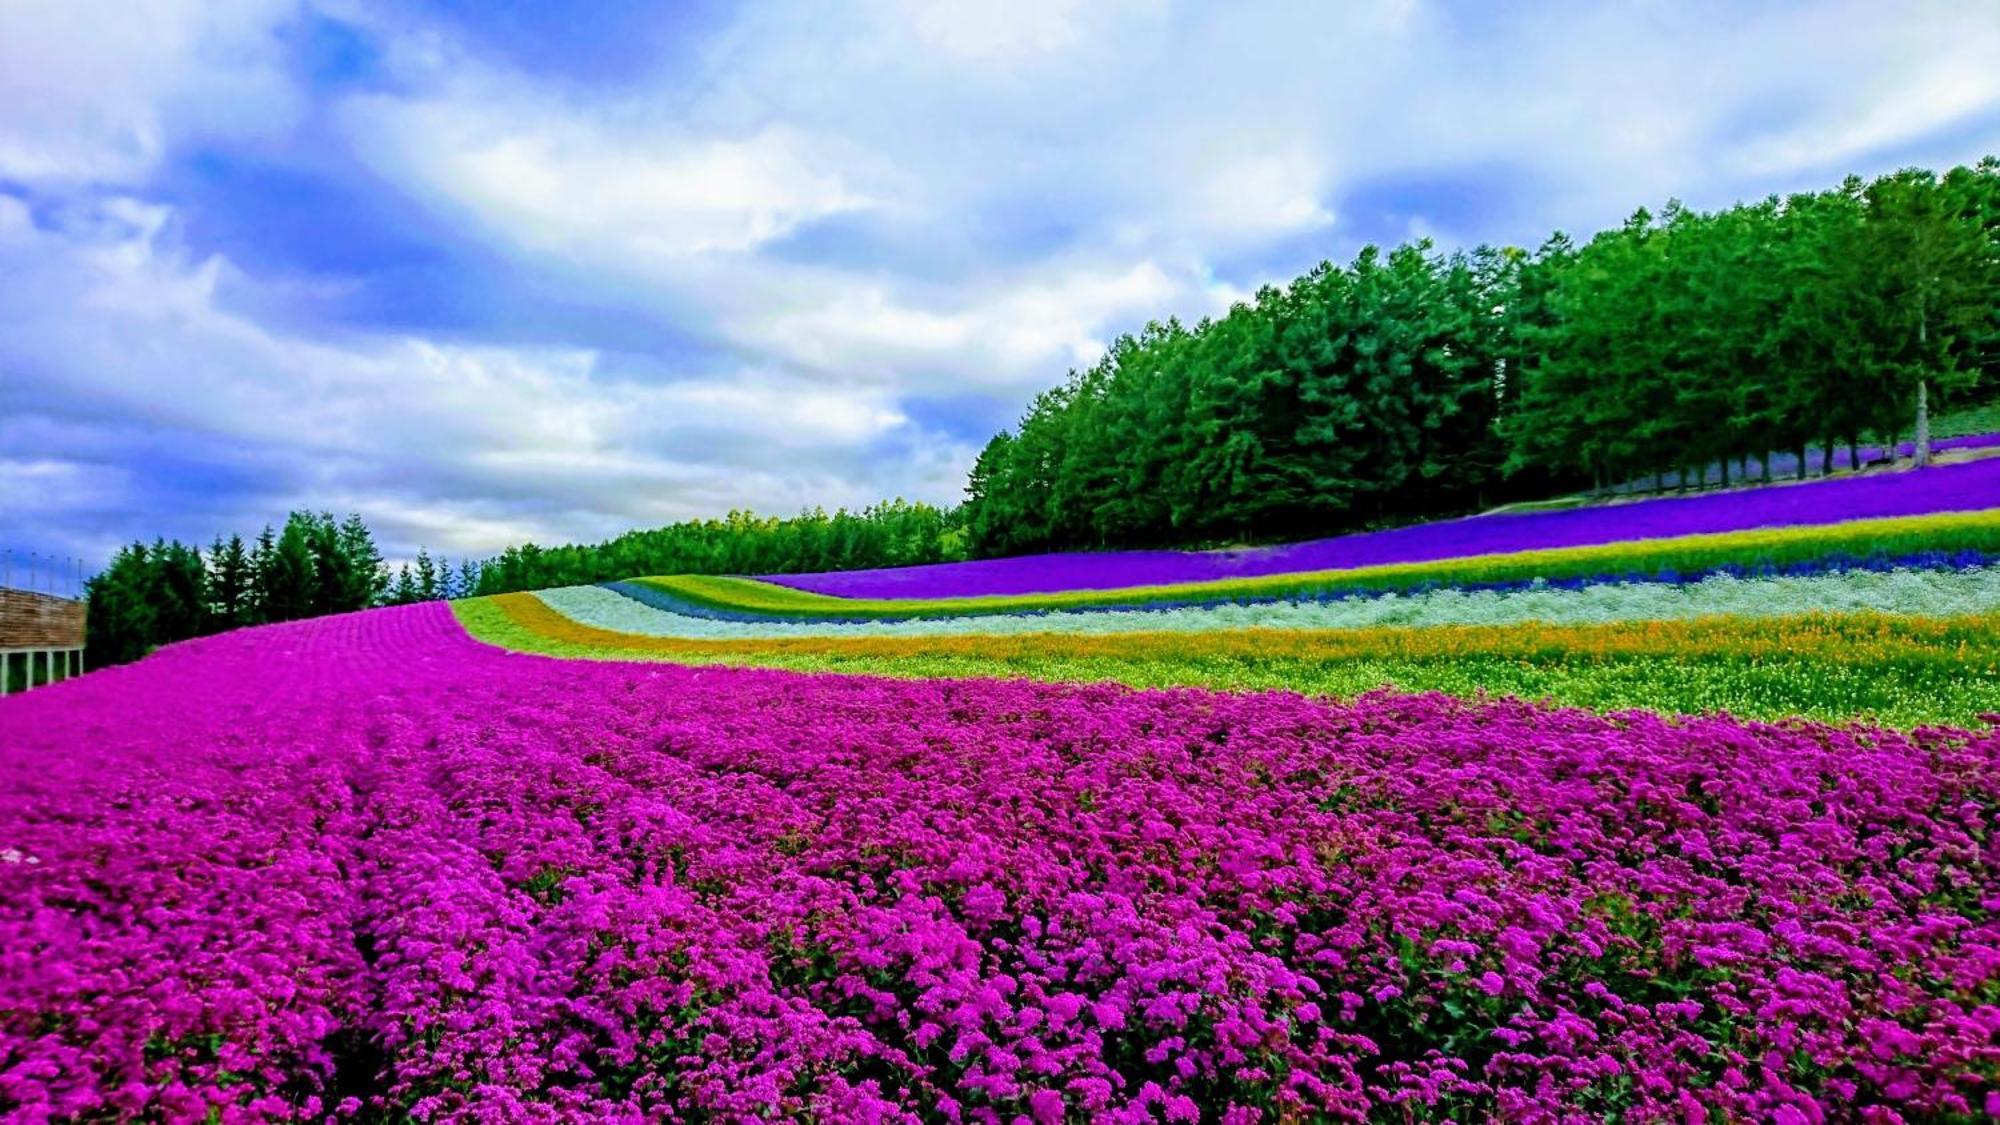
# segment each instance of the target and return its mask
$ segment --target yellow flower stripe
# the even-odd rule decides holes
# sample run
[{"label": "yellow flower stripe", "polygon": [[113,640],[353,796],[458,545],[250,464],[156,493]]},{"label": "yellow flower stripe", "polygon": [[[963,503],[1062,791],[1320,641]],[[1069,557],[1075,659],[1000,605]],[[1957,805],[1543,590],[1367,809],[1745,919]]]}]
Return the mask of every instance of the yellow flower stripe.
[{"label": "yellow flower stripe", "polygon": [[1545,629],[1530,625],[1335,631],[1247,630],[1209,635],[1163,634],[825,638],[749,641],[648,637],[588,627],[563,617],[529,594],[456,602],[456,613],[473,637],[500,647],[561,658],[658,661],[916,678],[1022,678],[1062,682],[1115,682],[1137,687],[1201,686],[1221,690],[1279,690],[1344,697],[1380,689],[1520,696],[1607,711],[1635,708],[1688,713],[1727,711],[1750,718],[1872,721],[1889,725],[1973,725],[2000,706],[2000,619],[1990,616],[1941,620],[1854,615],[1748,620],[1721,618],[1633,627],[1624,623]]},{"label": "yellow flower stripe", "polygon": [[1870,614],[1817,614],[1771,619],[1716,618],[1562,626],[1521,623],[1495,626],[1381,627],[1347,630],[1239,630],[1192,634],[1180,632],[1077,635],[1055,632],[988,636],[720,639],[658,637],[620,632],[577,623],[530,594],[506,594],[471,601],[496,606],[512,623],[549,640],[611,654],[668,656],[776,653],[820,653],[886,657],[938,654],[997,658],[1165,655],[1174,653],[1240,659],[1446,659],[1476,654],[1537,658],[1604,659],[1625,656],[1768,658],[1779,656],[1855,664],[1918,658],[2000,668],[2000,617],[1925,618]]}]

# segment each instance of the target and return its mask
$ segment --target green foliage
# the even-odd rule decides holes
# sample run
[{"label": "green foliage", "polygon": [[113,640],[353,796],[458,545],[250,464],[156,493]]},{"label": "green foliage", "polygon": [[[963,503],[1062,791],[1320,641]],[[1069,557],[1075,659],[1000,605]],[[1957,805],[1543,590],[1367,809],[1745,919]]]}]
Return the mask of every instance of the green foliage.
[{"label": "green foliage", "polygon": [[1716,462],[1728,464],[1781,449],[1797,454],[1803,474],[1808,446],[1858,445],[1866,434],[1889,440],[1909,436],[1926,401],[1964,399],[1994,367],[1994,335],[2000,328],[2000,225],[1993,220],[2000,192],[2000,164],[1990,160],[1940,176],[1916,169],[1865,182],[1851,177],[1838,188],[1700,214],[1671,204],[1657,219],[1644,211],[1570,255],[1553,261],[1552,321],[1531,335],[1519,395],[1501,421],[1512,468],[1587,475],[1595,481],[1630,479]]},{"label": "green foliage", "polygon": [[214,539],[207,552],[175,540],[133,544],[120,550],[106,569],[85,584],[88,603],[86,653],[92,668],[136,660],[158,646],[239,627],[356,610],[377,604],[387,576],[370,532],[357,515],[338,525],[328,513],[292,512],[280,533],[266,526],[249,549],[240,536]]},{"label": "green foliage", "polygon": [[232,535],[226,543],[218,536],[209,550],[209,610],[211,623],[219,629],[235,628],[249,623],[252,614],[255,575],[249,554],[240,535]]},{"label": "green foliage", "polygon": [[1938,175],[1917,170],[1703,214],[1671,202],[1656,215],[1645,210],[1579,248],[1559,232],[1531,254],[1512,247],[1441,256],[1424,240],[1386,252],[1368,246],[1345,268],[1328,263],[1192,329],[1170,321],[1117,340],[1097,365],[1036,398],[1017,427],[989,441],[969,477],[963,520],[971,553],[985,557],[1041,550],[1315,536],[1469,510],[1492,500],[1544,496],[1552,486],[1620,481],[1790,451],[1804,467],[1806,447],[1909,435],[1924,401],[1969,402],[2000,366],[2000,161]]},{"label": "green foliage", "polygon": [[1934,419],[1932,425],[1932,436],[1939,439],[1989,433],[2000,432],[2000,400],[1955,411]]},{"label": "green foliage", "polygon": [[964,516],[970,545],[979,554],[1321,532],[1458,510],[1478,503],[1502,457],[1493,426],[1498,407],[1496,287],[1512,282],[1519,259],[1496,251],[1441,257],[1423,242],[1382,254],[1370,246],[1346,270],[1324,265],[1282,290],[1268,288],[1221,319],[1187,328],[1172,320],[1116,341],[1099,364],[1036,399],[1016,432],[999,435],[985,448],[971,476]]},{"label": "green foliage", "polygon": [[[545,548],[530,544],[512,548],[473,570],[462,568],[453,587],[457,596],[483,595],[621,579],[638,574],[772,574],[883,567],[962,560],[965,556],[965,535],[956,513],[898,499],[852,513],[841,509],[830,516],[818,508],[787,520],[734,510],[725,519],[688,521],[656,529],[633,531],[603,543]],[[411,600],[420,600],[446,580],[436,567],[425,578],[426,555],[419,555],[417,571],[410,576]],[[399,574],[391,602],[401,600],[403,576]]]}]

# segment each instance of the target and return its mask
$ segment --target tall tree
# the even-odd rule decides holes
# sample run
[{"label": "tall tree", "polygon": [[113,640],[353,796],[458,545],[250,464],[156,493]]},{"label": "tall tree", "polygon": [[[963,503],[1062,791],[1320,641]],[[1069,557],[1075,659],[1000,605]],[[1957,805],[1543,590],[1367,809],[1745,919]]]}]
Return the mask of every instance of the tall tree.
[{"label": "tall tree", "polygon": [[347,612],[360,607],[351,603],[352,593],[361,580],[345,550],[339,528],[329,512],[306,515],[306,536],[312,560],[312,574],[308,617]]},{"label": "tall tree", "polygon": [[397,606],[413,604],[421,600],[409,563],[398,564],[393,581],[386,594],[386,604]]},{"label": "tall tree", "polygon": [[1930,462],[1929,405],[1933,389],[1948,393],[1976,383],[1981,363],[1979,353],[1994,319],[1992,248],[1971,198],[1945,189],[1929,171],[1912,169],[1879,179],[1868,188],[1864,243],[1874,312],[1874,371],[1882,413],[1878,427],[1895,433],[1894,413],[1913,414],[1917,464]]},{"label": "tall tree", "polygon": [[352,513],[340,524],[337,535],[338,549],[345,562],[347,581],[341,595],[343,608],[349,610],[362,609],[374,604],[380,599],[388,580],[385,564],[368,527],[357,513]]},{"label": "tall tree", "polygon": [[276,552],[276,535],[271,525],[265,524],[259,533],[250,556],[248,605],[247,609],[248,623],[257,624],[278,620],[271,612],[271,595]]},{"label": "tall tree", "polygon": [[220,629],[233,629],[250,623],[252,571],[250,558],[240,535],[231,535],[226,542],[218,536],[211,548],[209,556],[209,580],[211,619],[213,626]]},{"label": "tall tree", "polygon": [[415,561],[415,587],[418,600],[425,601],[435,600],[439,597],[438,588],[438,570],[426,548],[421,547]]},{"label": "tall tree", "polygon": [[315,555],[314,546],[316,518],[305,512],[292,512],[277,537],[269,557],[259,575],[261,601],[267,621],[279,622],[295,620],[313,616],[316,590]]}]

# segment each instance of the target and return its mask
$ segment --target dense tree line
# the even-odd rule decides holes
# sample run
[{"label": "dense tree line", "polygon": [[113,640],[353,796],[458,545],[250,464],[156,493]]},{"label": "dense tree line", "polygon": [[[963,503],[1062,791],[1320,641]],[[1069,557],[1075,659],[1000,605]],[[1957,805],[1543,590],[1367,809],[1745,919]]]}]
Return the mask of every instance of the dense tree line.
[{"label": "dense tree line", "polygon": [[726,518],[688,521],[656,529],[636,530],[599,544],[549,547],[528,544],[508,549],[479,568],[476,593],[489,594],[613,580],[648,574],[772,574],[883,567],[964,559],[964,536],[955,512],[897,499],[857,512],[812,510],[792,518],[762,517],[746,511],[732,511]]},{"label": "dense tree line", "polygon": [[1990,161],[1938,177],[1917,170],[1705,214],[1670,204],[1658,217],[1643,211],[1579,249],[1546,249],[1553,276],[1548,312],[1523,339],[1534,360],[1502,425],[1512,465],[1554,468],[1608,480],[1754,458],[1768,480],[1768,453],[1790,451],[1804,471],[1808,447],[1858,446],[1864,436],[1920,441],[1931,405],[1970,392],[1996,364],[1996,308],[2000,308],[2000,165]]},{"label": "dense tree line", "polygon": [[205,549],[177,541],[159,540],[122,547],[105,570],[87,581],[87,659],[93,667],[138,659],[157,646],[248,625],[287,621],[355,610],[383,603],[389,591],[387,570],[369,529],[357,515],[337,523],[329,513],[293,512],[278,531],[268,526],[248,544],[239,534],[217,539]]},{"label": "dense tree line", "polygon": [[1507,247],[1441,255],[1425,240],[1384,252],[1369,246],[1346,268],[1328,264],[1191,328],[1171,320],[1117,340],[1097,365],[1036,398],[1018,427],[994,437],[975,463],[961,515],[974,554],[1317,535],[1468,510],[1505,495],[1541,495],[1554,485],[1601,483],[1788,451],[1856,444],[1865,436],[1923,438],[1926,413],[1942,397],[1963,397],[2000,366],[2000,164],[1991,159],[1941,176],[1916,170],[1705,214],[1671,203],[1657,216],[1645,211],[1579,248],[1558,232],[1533,253]]},{"label": "dense tree line", "polygon": [[1497,294],[1517,286],[1520,257],[1491,249],[1442,257],[1420,242],[1383,254],[1369,247],[1347,269],[1325,264],[1283,289],[1267,288],[1220,319],[1189,327],[1172,320],[1116,341],[1097,365],[1036,399],[1017,430],[994,437],[973,467],[964,514],[969,536],[978,553],[1290,534],[1449,511],[1475,504],[1489,491],[1505,454],[1494,431],[1500,402],[1493,375],[1504,359]]}]

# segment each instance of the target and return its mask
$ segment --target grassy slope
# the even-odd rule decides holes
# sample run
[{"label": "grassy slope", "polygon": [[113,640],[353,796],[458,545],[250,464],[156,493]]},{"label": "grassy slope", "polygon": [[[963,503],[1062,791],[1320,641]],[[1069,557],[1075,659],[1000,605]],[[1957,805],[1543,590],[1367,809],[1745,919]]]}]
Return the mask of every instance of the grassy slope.
[{"label": "grassy slope", "polygon": [[1931,425],[1932,439],[1939,440],[1985,433],[2000,432],[2000,400],[1992,403],[1951,412],[1934,418]]}]

